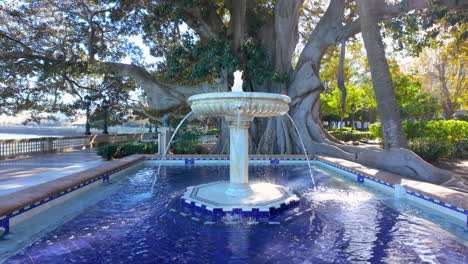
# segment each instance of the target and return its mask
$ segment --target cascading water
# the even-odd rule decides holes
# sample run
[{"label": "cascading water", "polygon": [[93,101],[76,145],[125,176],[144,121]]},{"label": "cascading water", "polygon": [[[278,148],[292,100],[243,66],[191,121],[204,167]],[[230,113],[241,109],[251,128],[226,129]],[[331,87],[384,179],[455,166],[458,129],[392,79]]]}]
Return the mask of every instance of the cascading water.
[{"label": "cascading water", "polygon": [[242,72],[236,72],[232,92],[198,94],[191,96],[188,100],[193,112],[200,116],[225,116],[230,130],[230,166],[229,181],[220,181],[188,187],[181,199],[184,205],[210,212],[235,213],[255,214],[267,216],[287,207],[299,204],[299,198],[288,187],[266,182],[249,182],[249,158],[248,151],[249,147],[248,132],[251,123],[255,117],[264,117],[279,116],[287,113],[291,99],[286,95],[267,93],[242,92]]},{"label": "cascading water", "polygon": [[305,145],[301,135],[299,132],[298,128],[290,115],[286,113],[285,115],[288,117],[295,128],[297,134],[298,134],[303,150],[306,160],[307,161],[311,179],[314,187],[313,188],[316,192],[317,190],[317,186],[316,188],[315,180],[313,174],[312,169],[306,148],[305,149]]},{"label": "cascading water", "polygon": [[[162,156],[161,161],[165,160],[166,155],[170,147],[170,145],[176,134],[182,125],[185,121],[187,119],[194,113],[192,112],[190,112],[183,118],[174,131],[169,141],[165,150],[164,151]],[[162,167],[162,161],[159,165],[157,172],[154,175],[154,179],[151,188],[151,193],[153,192],[154,188],[154,186],[160,173],[161,165]]]}]

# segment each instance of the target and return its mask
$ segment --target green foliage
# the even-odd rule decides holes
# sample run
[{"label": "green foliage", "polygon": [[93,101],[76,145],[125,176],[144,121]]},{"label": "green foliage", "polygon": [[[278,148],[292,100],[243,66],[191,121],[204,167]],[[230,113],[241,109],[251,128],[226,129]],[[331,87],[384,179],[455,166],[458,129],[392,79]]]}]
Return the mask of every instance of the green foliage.
[{"label": "green foliage", "polygon": [[[0,1],[0,65],[0,109],[1,113],[15,114],[27,110],[35,110],[52,113],[61,112],[71,117],[84,108],[82,99],[85,95],[99,91],[93,83],[93,79],[102,79],[102,75],[107,69],[105,65],[97,65],[93,63],[98,59],[107,62],[116,62],[128,57],[133,61],[144,61],[141,50],[133,41],[129,41],[127,37],[137,35],[138,28],[134,23],[139,19],[129,19],[130,12],[121,12],[120,21],[114,21],[112,17],[113,12],[121,11],[121,6],[114,1],[80,1],[62,0],[64,1],[27,1],[22,3],[11,1]],[[128,93],[130,89],[113,88],[122,94]],[[126,101],[121,101],[120,110],[126,107]],[[15,30],[7,30],[10,25],[16,25]],[[93,23],[84,22],[83,16]],[[100,68],[98,74],[95,66]],[[128,20],[128,24],[120,22]],[[121,29],[125,26],[129,26],[125,30]]]},{"label": "green foliage", "polygon": [[423,159],[428,162],[434,162],[443,157],[448,156],[453,147],[448,143],[444,141],[432,138],[417,138],[409,141],[409,149],[414,152]]},{"label": "green foliage", "polygon": [[96,151],[97,155],[98,155],[104,158],[104,159],[108,160],[112,159],[112,158],[120,144],[111,144],[103,146],[97,148]]},{"label": "green foliage", "polygon": [[[421,138],[433,139],[448,143],[452,146],[455,146],[468,137],[468,122],[464,121],[454,120],[433,120],[431,121],[408,121],[402,122],[403,129],[408,139],[411,140]],[[372,135],[377,138],[383,139],[382,128],[381,124],[372,124],[369,129]]]},{"label": "green foliage", "polygon": [[398,51],[405,51],[410,55],[414,56],[419,54],[424,47],[436,46],[441,44],[437,38],[441,31],[450,31],[456,37],[458,41],[462,41],[466,39],[467,35],[466,30],[466,24],[468,21],[468,14],[463,10],[449,9],[443,5],[442,1],[435,0],[425,1],[429,8],[409,11],[407,6],[404,6],[400,15],[384,22],[385,28],[384,35],[393,38],[395,42],[394,49]]},{"label": "green foliage", "polygon": [[371,124],[369,127],[369,131],[374,138],[378,139],[383,140],[383,136],[382,125],[380,124]]},{"label": "green foliage", "polygon": [[172,153],[177,154],[208,154],[209,151],[207,149],[200,145],[196,144],[192,142],[178,141],[180,142],[174,142],[171,146]]},{"label": "green foliage", "polygon": [[287,72],[283,72],[281,73],[274,71],[273,72],[271,78],[273,82],[280,83],[287,83],[289,79],[289,76]]},{"label": "green foliage", "polygon": [[404,106],[400,106],[400,112],[402,119],[413,118],[418,120],[425,119],[429,119],[438,115],[440,111],[441,107],[438,101],[435,97],[428,93],[423,92],[419,92],[414,95],[412,102],[408,103]]},{"label": "green foliage", "polygon": [[204,134],[207,135],[219,135],[220,133],[220,129],[218,128],[212,128],[214,129],[210,129]]},{"label": "green foliage", "polygon": [[197,130],[191,129],[185,129],[177,133],[174,140],[171,144],[171,149],[172,153],[177,154],[206,154],[210,151],[198,144],[198,140],[200,136],[205,135],[209,135],[219,133],[219,129],[214,129],[210,130],[206,133]]},{"label": "green foliage", "polygon": [[325,87],[325,91],[320,94],[322,116],[327,116],[331,118],[335,116],[346,118],[351,115],[351,105],[355,105],[357,113],[361,110],[372,110],[376,108],[376,103],[373,89],[371,84],[370,71],[367,66],[363,67],[367,62],[365,54],[362,54],[362,44],[359,42],[353,42],[347,45],[346,52],[352,58],[346,58],[344,66],[345,85],[347,93],[344,113],[342,113],[341,102],[341,91],[338,87],[337,82],[337,70],[339,66],[339,60],[340,50],[336,48],[328,50],[324,57],[320,72],[320,77]]},{"label": "green foliage", "polygon": [[[244,42],[243,48],[248,60],[244,74],[246,78],[258,84],[262,84],[269,78],[272,71],[272,67],[270,59],[264,48],[250,40]],[[245,85],[248,82],[244,82]]]},{"label": "green foliage", "polygon": [[418,120],[425,119],[429,119],[439,114],[440,106],[436,98],[428,93],[422,91],[422,85],[416,78],[409,74],[405,74],[401,72],[398,65],[393,60],[390,63],[393,84],[397,101],[402,119],[414,118]]},{"label": "green foliage", "polygon": [[133,142],[132,143],[120,144],[111,144],[100,147],[96,150],[97,154],[107,160],[114,158],[120,158],[128,156],[134,154],[153,154],[157,152],[158,146],[155,142]]},{"label": "green foliage", "polygon": [[347,142],[348,141],[365,141],[372,140],[374,139],[373,135],[369,132],[365,131],[351,130],[351,128],[341,128],[339,129],[334,129],[329,131],[333,136],[339,140]]},{"label": "green foliage", "polygon": [[200,136],[200,132],[195,130],[186,129],[176,133],[178,134],[174,137],[174,141],[171,144],[171,149],[172,153],[177,154],[196,154],[198,137]]},{"label": "green foliage", "polygon": [[231,44],[228,40],[203,42],[195,42],[191,35],[187,34],[181,44],[170,49],[166,57],[165,65],[160,65],[165,79],[169,81],[176,81],[180,83],[192,83],[204,80],[209,80],[220,77],[223,69],[225,69],[229,72],[232,72],[239,68],[239,63],[237,59],[231,52]]},{"label": "green foliage", "polygon": [[134,143],[130,143],[124,144],[119,146],[113,156],[115,158],[120,158],[128,156],[134,154],[153,154],[157,152],[158,148],[158,144],[157,144],[153,142],[146,142],[142,143],[138,142],[132,142]]}]

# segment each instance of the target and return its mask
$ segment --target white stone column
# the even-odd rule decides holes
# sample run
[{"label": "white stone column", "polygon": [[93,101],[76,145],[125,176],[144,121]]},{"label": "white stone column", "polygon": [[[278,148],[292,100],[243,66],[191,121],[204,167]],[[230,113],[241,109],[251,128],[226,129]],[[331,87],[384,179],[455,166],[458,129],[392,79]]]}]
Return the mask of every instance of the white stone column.
[{"label": "white stone column", "polygon": [[252,191],[248,185],[249,181],[248,168],[249,157],[248,152],[249,147],[248,140],[250,123],[253,119],[253,117],[247,116],[238,117],[226,117],[230,130],[230,186],[226,192],[228,195],[235,196],[242,196]]},{"label": "white stone column", "polygon": [[158,139],[159,137],[158,144],[158,154],[163,155],[165,150],[166,149],[170,139],[172,130],[170,127],[162,127],[158,128]]}]

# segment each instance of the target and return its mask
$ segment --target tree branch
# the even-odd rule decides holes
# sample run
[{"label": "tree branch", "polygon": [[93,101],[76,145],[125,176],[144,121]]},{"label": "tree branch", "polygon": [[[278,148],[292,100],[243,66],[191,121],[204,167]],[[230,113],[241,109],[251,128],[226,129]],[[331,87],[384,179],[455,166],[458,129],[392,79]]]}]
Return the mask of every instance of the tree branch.
[{"label": "tree branch", "polygon": [[143,67],[121,63],[111,62],[103,62],[92,65],[92,71],[99,73],[108,73],[120,76],[130,77],[137,82],[140,87],[144,90],[148,98],[148,103],[153,110],[162,111],[175,108],[186,104],[186,100],[189,96],[201,93],[224,91],[226,86],[224,83],[225,80],[220,80],[217,84],[204,83],[194,86],[182,86],[174,84],[166,83],[160,81],[144,69]]},{"label": "tree branch", "polygon": [[180,11],[184,21],[188,24],[187,25],[198,33],[202,39],[211,39],[216,40],[220,39],[222,33],[224,29],[224,25],[212,1],[206,0],[201,0],[202,3],[196,6],[188,7],[184,5],[183,1],[175,1],[173,2],[177,9]]},{"label": "tree branch", "polygon": [[225,6],[229,9],[230,13],[230,19],[228,27],[228,34],[233,40],[233,51],[236,55],[240,49],[243,42],[246,25],[246,0],[225,0]]},{"label": "tree branch", "polygon": [[299,39],[298,32],[298,15],[299,9],[305,0],[278,0],[275,7],[275,33],[276,37],[275,50],[275,70],[282,72],[289,72],[291,69],[292,56]]},{"label": "tree branch", "polygon": [[337,77],[337,81],[338,87],[341,91],[341,102],[340,100],[341,106],[341,114],[340,112],[341,121],[343,121],[345,111],[346,107],[346,102],[347,92],[345,84],[344,67],[345,60],[346,44],[346,40],[342,40],[341,47],[341,51],[339,61],[339,65]]},{"label": "tree branch", "polygon": [[[379,22],[396,17],[406,11],[422,9],[425,9],[429,7],[428,0],[406,0],[395,4],[389,5],[378,5],[371,10],[371,13],[376,15]],[[360,26],[360,22],[359,18],[348,24],[343,26],[339,34],[338,33],[337,43],[344,39],[345,40],[361,32]],[[439,0],[438,4],[447,8],[451,10],[463,10],[468,8],[468,1],[444,0]]]}]

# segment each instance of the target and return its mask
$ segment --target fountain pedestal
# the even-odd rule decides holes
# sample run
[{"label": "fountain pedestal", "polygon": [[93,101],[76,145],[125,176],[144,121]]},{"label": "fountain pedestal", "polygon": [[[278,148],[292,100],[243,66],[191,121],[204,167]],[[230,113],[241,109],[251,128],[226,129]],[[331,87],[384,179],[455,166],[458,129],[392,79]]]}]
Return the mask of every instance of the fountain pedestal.
[{"label": "fountain pedestal", "polygon": [[227,194],[233,196],[244,196],[250,194],[252,191],[249,184],[248,165],[248,151],[249,147],[248,142],[248,130],[253,117],[247,116],[243,116],[242,118],[229,116],[230,117],[226,117],[230,131],[230,186],[226,191]]},{"label": "fountain pedestal", "polygon": [[172,133],[172,129],[169,127],[162,127],[158,128],[158,154],[160,154],[162,155],[165,151],[169,143]]},{"label": "fountain pedestal", "polygon": [[196,186],[188,187],[182,198],[183,204],[211,212],[236,212],[250,214],[268,215],[275,210],[299,202],[299,198],[286,187],[274,184],[262,182],[249,182],[248,165],[249,160],[248,155],[248,130],[254,117],[268,117],[286,114],[289,109],[290,98],[283,95],[264,93],[229,92],[227,93],[213,93],[196,95],[189,98],[193,113],[205,116],[225,116],[230,130],[230,181],[214,182]]}]

